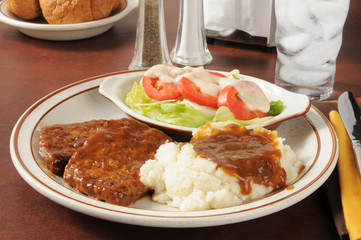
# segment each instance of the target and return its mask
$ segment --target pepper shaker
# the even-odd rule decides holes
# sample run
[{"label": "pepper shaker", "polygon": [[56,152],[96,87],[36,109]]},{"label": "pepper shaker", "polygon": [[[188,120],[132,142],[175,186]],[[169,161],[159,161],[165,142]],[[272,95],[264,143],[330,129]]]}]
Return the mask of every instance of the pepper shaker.
[{"label": "pepper shaker", "polygon": [[165,64],[172,65],[169,56],[166,37],[163,0],[139,0],[139,12],[137,26],[136,40],[133,59],[129,67],[130,70],[141,69],[145,69],[157,64]]},{"label": "pepper shaker", "polygon": [[200,66],[212,62],[212,57],[208,49],[206,39],[204,24],[203,5],[203,0],[180,0],[180,7],[179,18],[176,42],[174,47],[170,54],[171,61],[178,64],[188,66]]}]

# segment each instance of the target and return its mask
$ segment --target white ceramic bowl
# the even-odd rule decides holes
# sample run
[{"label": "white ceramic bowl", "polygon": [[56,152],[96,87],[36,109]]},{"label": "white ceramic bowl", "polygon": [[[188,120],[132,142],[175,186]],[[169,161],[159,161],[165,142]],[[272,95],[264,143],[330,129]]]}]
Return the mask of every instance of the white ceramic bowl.
[{"label": "white ceramic bowl", "polygon": [[5,1],[0,1],[0,21],[16,28],[26,35],[36,38],[46,40],[54,40],[61,41],[85,39],[99,35],[110,29],[116,22],[124,17],[138,6],[138,0],[127,0],[126,6],[121,7],[112,13],[109,17],[99,20],[81,23],[69,24],[48,24],[44,19],[32,20],[26,20],[19,18],[10,12]]},{"label": "white ceramic bowl", "polygon": [[[126,96],[132,87],[134,82],[139,82],[145,71],[135,71],[124,74],[109,76],[102,82],[99,88],[99,93],[110,100],[124,112],[128,115],[142,122],[144,122],[154,127],[179,132],[185,132],[190,133],[195,129],[190,127],[186,127],[169,124],[154,120],[144,116],[130,109],[125,103]],[[279,100],[283,101],[285,108],[282,113],[267,121],[257,124],[247,126],[248,129],[252,129],[259,126],[271,128],[286,120],[304,115],[309,111],[311,104],[309,98],[305,95],[293,93],[266,81],[246,75],[241,75],[243,78],[254,82],[260,86],[269,100],[277,101]],[[226,72],[214,71],[226,74]]]}]

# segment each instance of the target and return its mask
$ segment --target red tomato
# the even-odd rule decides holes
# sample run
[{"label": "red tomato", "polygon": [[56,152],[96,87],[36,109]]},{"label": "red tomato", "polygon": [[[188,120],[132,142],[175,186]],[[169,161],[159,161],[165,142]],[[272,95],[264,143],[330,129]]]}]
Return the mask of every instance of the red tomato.
[{"label": "red tomato", "polygon": [[[182,93],[183,97],[191,101],[200,105],[205,106],[216,108],[217,108],[218,103],[217,98],[218,97],[207,94],[201,92],[198,86],[189,79],[184,77],[183,77],[179,80],[178,85],[178,90]],[[216,72],[208,72],[213,75],[221,78],[226,77],[226,76],[220,73]]]},{"label": "red tomato", "polygon": [[191,101],[200,105],[216,108],[218,103],[217,100],[217,96],[214,96],[207,94],[201,92],[199,87],[193,82],[189,79],[185,77],[183,77],[179,80],[178,85],[178,89],[183,96],[185,98]]},{"label": "red tomato", "polygon": [[217,72],[213,72],[209,71],[209,73],[215,76],[217,76],[221,78],[223,78],[228,77],[222,74]]},{"label": "red tomato", "polygon": [[174,99],[180,98],[181,94],[178,90],[176,85],[172,83],[164,82],[161,81],[157,78],[153,78],[144,76],[142,80],[142,84],[144,89],[148,96],[152,98],[153,99],[160,101]]},{"label": "red tomato", "polygon": [[232,85],[228,85],[222,89],[218,97],[218,107],[223,106],[224,106],[228,107],[230,111],[234,114],[235,118],[239,120],[250,120],[259,117],[266,117],[267,113],[262,112],[258,110],[250,110],[238,96],[237,97],[238,93],[236,90]]}]

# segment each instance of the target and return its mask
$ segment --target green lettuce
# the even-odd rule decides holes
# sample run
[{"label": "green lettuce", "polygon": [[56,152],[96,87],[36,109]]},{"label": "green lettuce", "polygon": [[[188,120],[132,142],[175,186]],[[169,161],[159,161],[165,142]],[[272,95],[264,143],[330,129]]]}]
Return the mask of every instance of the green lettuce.
[{"label": "green lettuce", "polygon": [[188,127],[198,127],[202,126],[208,122],[212,121],[212,119],[195,109],[191,106],[180,101],[175,100],[157,101],[150,98],[145,92],[143,87],[137,83],[134,83],[131,90],[127,95],[125,102],[129,107],[138,113],[155,120],[170,124]]},{"label": "green lettuce", "polygon": [[158,101],[151,98],[145,93],[143,86],[135,82],[132,87],[131,91],[127,95],[125,102],[128,106],[136,112],[149,118],[166,123],[176,125],[196,128],[202,126],[208,122],[234,121],[242,125],[250,125],[260,123],[266,121],[279,114],[284,110],[284,106],[282,101],[270,101],[270,110],[267,115],[267,117],[261,118],[257,118],[250,120],[244,121],[236,119],[231,111],[227,107],[223,106],[217,109],[214,119],[212,119],[198,111],[190,105],[179,100],[172,100]]},{"label": "green lettuce", "polygon": [[276,101],[271,101],[270,104],[270,109],[268,113],[267,112],[267,116],[276,116],[280,114],[284,109],[284,106],[282,101],[280,100]]},{"label": "green lettuce", "polygon": [[272,118],[272,117],[255,118],[250,120],[240,120],[236,119],[231,111],[227,107],[223,106],[222,106],[217,109],[214,119],[213,120],[213,121],[218,122],[229,121],[233,121],[238,123],[239,124],[244,126],[249,125],[257,124],[268,120]]}]

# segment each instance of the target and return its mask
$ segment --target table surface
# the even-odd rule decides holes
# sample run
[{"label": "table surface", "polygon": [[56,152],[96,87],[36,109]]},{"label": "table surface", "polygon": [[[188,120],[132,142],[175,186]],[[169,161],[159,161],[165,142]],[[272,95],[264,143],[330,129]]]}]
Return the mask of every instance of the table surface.
[{"label": "table surface", "polygon": [[[39,40],[26,36],[13,27],[0,23],[0,89],[1,111],[0,134],[1,138],[0,153],[1,159],[0,176],[0,239],[7,239],[141,239],[153,236],[159,239],[324,239],[339,239],[328,204],[324,185],[300,202],[286,209],[270,215],[249,221],[216,227],[182,229],[142,227],[112,222],[84,215],[59,205],[38,193],[23,180],[14,167],[9,152],[9,141],[12,129],[22,113],[36,101],[51,92],[65,85],[94,76],[127,69],[133,57],[136,29],[137,10],[135,10],[102,35],[84,40],[60,42]],[[275,50],[266,51],[257,46],[215,40],[209,47],[214,60],[207,68],[228,71],[237,68],[244,74],[250,75],[273,82],[276,56]],[[329,100],[337,99],[338,95],[345,90],[353,90],[355,97],[361,97],[361,53],[360,49],[361,25],[361,0],[351,0],[349,14],[344,29],[343,44],[337,62],[337,68],[334,92]],[[165,11],[168,46],[170,50],[174,45],[178,18],[178,1],[167,0],[165,4]],[[327,116],[330,109],[335,109],[336,105],[333,101],[313,103]]]}]

